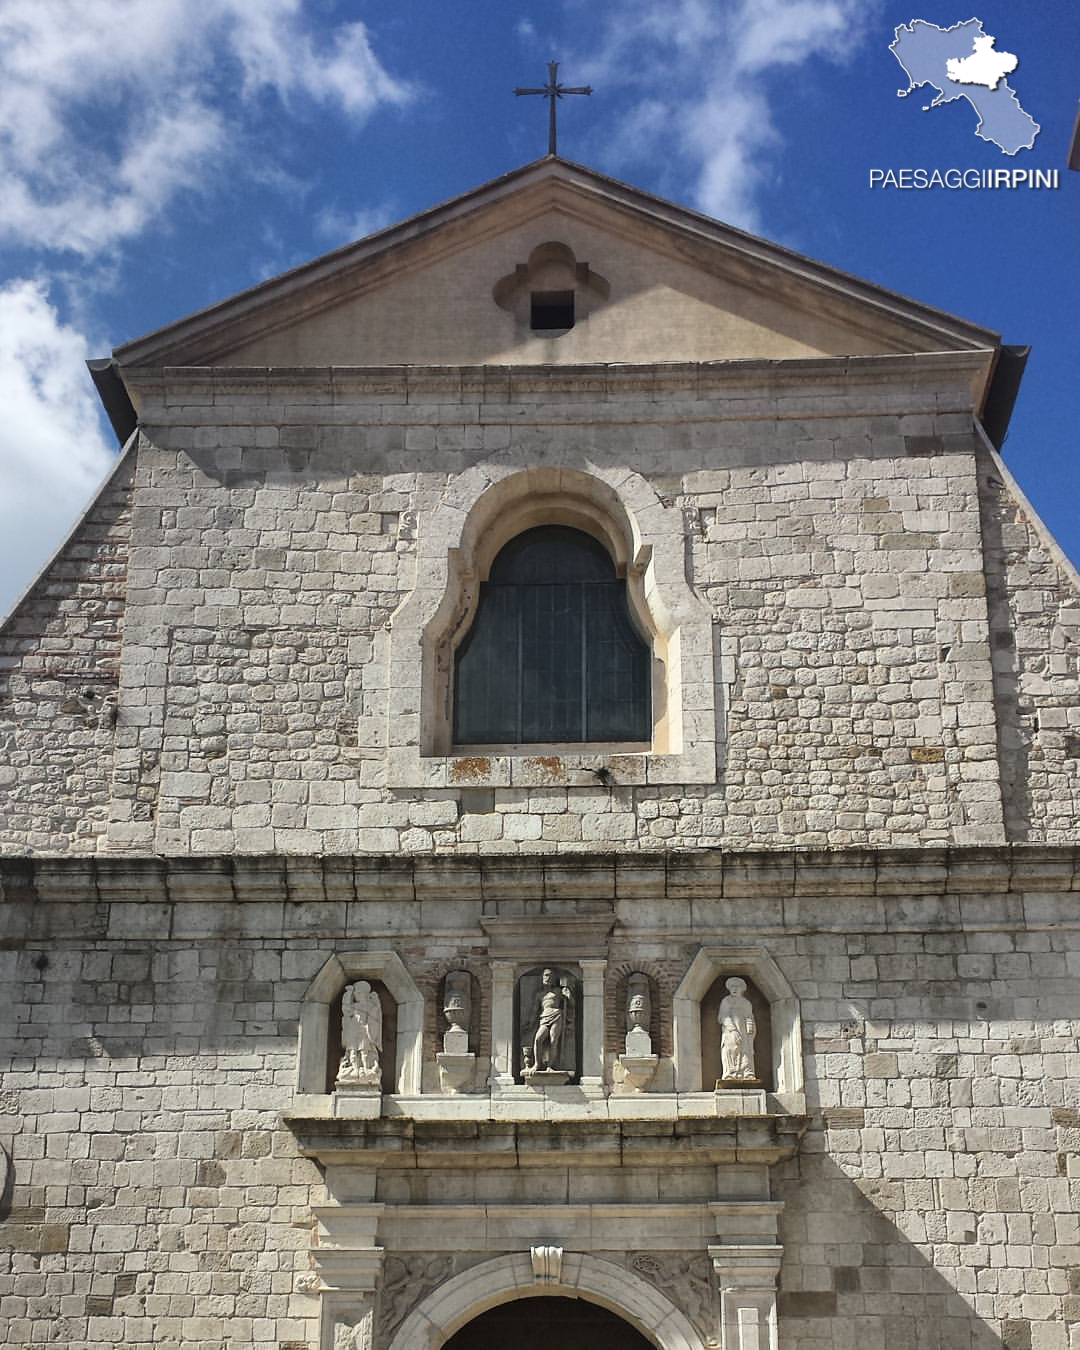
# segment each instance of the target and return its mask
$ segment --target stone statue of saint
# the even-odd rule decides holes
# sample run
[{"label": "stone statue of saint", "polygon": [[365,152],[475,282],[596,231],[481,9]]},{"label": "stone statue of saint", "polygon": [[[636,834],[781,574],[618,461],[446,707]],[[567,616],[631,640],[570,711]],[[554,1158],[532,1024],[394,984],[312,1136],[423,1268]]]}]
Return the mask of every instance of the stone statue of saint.
[{"label": "stone statue of saint", "polygon": [[721,1030],[721,1057],[724,1081],[756,1081],[754,1054],[755,1021],[751,1001],[745,996],[746,980],[733,976],[726,981],[725,986],[728,992],[719,1005],[718,1019]]},{"label": "stone statue of saint", "polygon": [[345,989],[342,1004],[342,1039],[343,1053],[338,1078],[363,1083],[377,1083],[381,1077],[380,1057],[382,1048],[382,1013],[378,995],[367,981],[359,981]]},{"label": "stone statue of saint", "polygon": [[569,1047],[570,1064],[563,1063],[563,1051],[568,1021],[568,1011],[575,1001],[570,977],[564,974],[558,981],[554,969],[544,968],[534,1014],[532,1045],[532,1062],[529,1067],[534,1071],[573,1069],[574,1046]]}]

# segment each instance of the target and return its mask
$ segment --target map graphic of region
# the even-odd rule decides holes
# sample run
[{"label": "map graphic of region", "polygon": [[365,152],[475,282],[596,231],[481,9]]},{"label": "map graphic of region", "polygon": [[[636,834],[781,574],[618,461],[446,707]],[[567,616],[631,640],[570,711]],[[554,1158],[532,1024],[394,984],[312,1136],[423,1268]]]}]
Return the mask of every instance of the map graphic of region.
[{"label": "map graphic of region", "polygon": [[1015,69],[1018,59],[1010,53],[994,51],[994,37],[987,35],[980,20],[975,17],[946,30],[920,19],[895,29],[895,41],[889,46],[910,80],[908,88],[897,93],[904,98],[918,87],[929,84],[939,92],[925,111],[964,97],[980,116],[975,135],[996,145],[1008,156],[1032,147],[1040,127],[1025,110],[1003,76]]}]

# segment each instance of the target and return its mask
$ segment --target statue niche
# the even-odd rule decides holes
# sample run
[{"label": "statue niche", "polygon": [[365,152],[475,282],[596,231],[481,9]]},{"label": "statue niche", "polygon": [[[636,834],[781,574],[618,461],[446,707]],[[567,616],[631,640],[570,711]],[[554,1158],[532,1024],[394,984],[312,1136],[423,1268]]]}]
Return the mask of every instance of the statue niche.
[{"label": "statue niche", "polygon": [[625,1004],[625,1052],[617,1054],[613,1070],[614,1091],[619,1094],[643,1092],[654,1078],[659,1061],[658,1056],[653,1053],[652,1026],[652,987],[648,976],[641,972],[634,972],[628,978],[624,988]]},{"label": "statue niche", "polygon": [[701,1003],[702,1086],[708,1091],[714,1084],[728,1088],[755,1088],[774,1089],[771,1018],[768,1000],[746,977],[730,970],[714,981]]},{"label": "statue niche", "polygon": [[442,1050],[436,1053],[441,1090],[448,1095],[469,1091],[472,1085],[476,1057],[475,1048],[477,1029],[474,1024],[473,976],[467,971],[456,970],[448,973],[442,983],[441,1009],[446,1025],[442,1038]]},{"label": "statue niche", "polygon": [[582,1053],[579,1016],[580,982],[577,976],[565,968],[550,965],[534,968],[519,977],[515,992],[515,1075],[520,1081],[533,1086],[557,1086],[577,1081],[580,1075]]},{"label": "statue niche", "polygon": [[327,1092],[392,1093],[396,1092],[396,1053],[397,1005],[383,984],[376,980],[358,979],[347,984],[329,1009],[327,1045]]}]

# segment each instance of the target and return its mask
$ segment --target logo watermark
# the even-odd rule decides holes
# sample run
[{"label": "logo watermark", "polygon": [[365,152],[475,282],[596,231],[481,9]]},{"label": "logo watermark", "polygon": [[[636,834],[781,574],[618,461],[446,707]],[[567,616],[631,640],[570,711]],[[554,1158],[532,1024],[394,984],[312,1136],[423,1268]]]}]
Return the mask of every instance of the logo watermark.
[{"label": "logo watermark", "polygon": [[1059,170],[987,169],[965,169],[930,170],[923,168],[893,170],[870,169],[870,189],[926,190],[935,189],[955,190],[1038,189],[1057,189],[1059,185]]}]

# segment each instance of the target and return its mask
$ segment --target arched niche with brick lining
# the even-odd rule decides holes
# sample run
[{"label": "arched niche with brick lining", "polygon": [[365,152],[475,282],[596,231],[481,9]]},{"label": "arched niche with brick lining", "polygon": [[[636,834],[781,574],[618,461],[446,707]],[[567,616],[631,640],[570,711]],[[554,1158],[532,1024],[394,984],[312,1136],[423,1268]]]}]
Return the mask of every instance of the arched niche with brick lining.
[{"label": "arched niche with brick lining", "polygon": [[423,997],[397,954],[388,950],[369,951],[337,953],[329,958],[315,977],[305,994],[301,1008],[297,1083],[298,1093],[309,1096],[327,1096],[327,1069],[330,1039],[330,1018],[332,1008],[339,1005],[341,993],[346,985],[362,978],[379,982],[394,1001],[396,1012],[394,1059],[396,1070],[395,1092],[400,1095],[419,1095],[421,1091]]},{"label": "arched niche with brick lining", "polygon": [[782,1110],[798,1114],[805,1113],[804,1071],[799,1003],[794,989],[773,958],[763,947],[709,946],[698,951],[673,997],[673,1015],[675,1086],[680,1094],[711,1090],[714,1084],[702,1082],[701,1003],[720,977],[745,977],[768,1001],[772,1027],[771,1039],[773,1098]]}]

